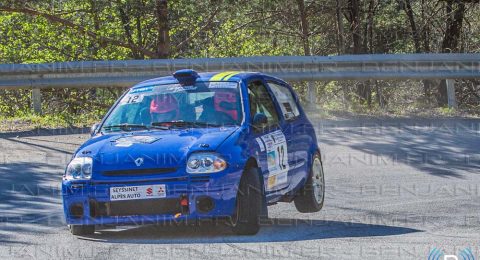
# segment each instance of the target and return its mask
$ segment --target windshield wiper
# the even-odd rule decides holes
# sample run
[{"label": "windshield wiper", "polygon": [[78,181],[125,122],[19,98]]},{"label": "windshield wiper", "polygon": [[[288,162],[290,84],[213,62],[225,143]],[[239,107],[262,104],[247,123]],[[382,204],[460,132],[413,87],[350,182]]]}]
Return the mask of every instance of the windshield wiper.
[{"label": "windshield wiper", "polygon": [[173,127],[218,127],[221,125],[204,122],[200,122],[182,121],[165,121],[163,122],[154,122],[150,124],[153,126]]},{"label": "windshield wiper", "polygon": [[114,128],[118,128],[122,130],[123,131],[132,130],[132,128],[148,129],[149,128],[145,125],[139,124],[131,124],[126,123],[122,124],[112,125],[104,126],[103,129],[108,130],[110,130]]}]

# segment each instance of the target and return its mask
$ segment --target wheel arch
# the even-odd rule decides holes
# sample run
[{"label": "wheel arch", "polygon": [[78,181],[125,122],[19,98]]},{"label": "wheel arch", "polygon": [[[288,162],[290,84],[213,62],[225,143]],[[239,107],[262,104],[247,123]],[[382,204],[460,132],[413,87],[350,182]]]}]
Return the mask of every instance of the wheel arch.
[{"label": "wheel arch", "polygon": [[323,160],[322,155],[323,155],[321,151],[320,146],[319,148],[318,146],[313,149],[312,148],[312,152],[309,157],[309,165],[312,165],[313,163],[313,159],[315,155],[318,155],[322,164],[323,167]]},{"label": "wheel arch", "polygon": [[257,160],[253,157],[249,157],[251,158],[248,158],[246,162],[244,167],[244,171],[245,171],[251,168],[259,168]]},{"label": "wheel arch", "polygon": [[311,175],[311,170],[313,163],[315,154],[316,155],[318,155],[320,159],[322,166],[323,168],[323,163],[322,154],[320,149],[317,145],[317,147],[313,148],[310,153],[308,157],[307,164],[308,162],[308,170],[307,175],[306,175],[304,180],[303,180],[301,185],[298,186],[303,187],[306,183],[309,177],[310,179]]},{"label": "wheel arch", "polygon": [[321,161],[323,162],[322,157],[322,153],[319,147],[317,147],[314,151],[312,155],[312,159],[314,155],[318,154],[318,157],[319,155]]},{"label": "wheel arch", "polygon": [[251,172],[251,169],[256,169],[256,173],[258,174],[258,178],[260,179],[260,183],[264,188],[264,182],[262,174],[262,171],[256,158],[252,157],[249,157],[246,162],[243,171],[242,176],[248,172]]},{"label": "wheel arch", "polygon": [[267,205],[265,193],[266,195],[266,193],[264,180],[261,167],[259,165],[256,158],[252,157],[250,157],[245,164],[241,179],[245,173],[246,174],[254,172],[258,175],[257,178],[259,179],[262,195],[263,193],[262,214],[264,216],[268,216],[268,210]]}]

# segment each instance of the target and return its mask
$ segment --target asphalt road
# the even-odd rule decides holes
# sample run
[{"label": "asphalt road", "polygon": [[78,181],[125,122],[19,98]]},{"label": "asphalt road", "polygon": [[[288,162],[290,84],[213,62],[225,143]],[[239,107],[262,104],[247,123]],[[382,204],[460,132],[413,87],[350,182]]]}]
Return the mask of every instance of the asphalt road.
[{"label": "asphalt road", "polygon": [[468,247],[478,260],[480,252],[480,120],[466,119],[432,120],[422,119],[384,120],[358,119],[354,120],[324,120],[317,124],[317,132],[324,157],[327,191],[325,205],[321,212],[309,214],[298,213],[293,204],[282,203],[269,207],[269,220],[256,236],[235,236],[225,227],[206,223],[198,227],[144,226],[101,230],[91,237],[78,238],[71,235],[64,222],[59,188],[61,175],[75,148],[89,137],[85,134],[74,134],[63,130],[0,134],[0,259],[24,258],[153,259],[287,259],[426,259],[433,248],[437,248],[445,254],[456,254]]}]

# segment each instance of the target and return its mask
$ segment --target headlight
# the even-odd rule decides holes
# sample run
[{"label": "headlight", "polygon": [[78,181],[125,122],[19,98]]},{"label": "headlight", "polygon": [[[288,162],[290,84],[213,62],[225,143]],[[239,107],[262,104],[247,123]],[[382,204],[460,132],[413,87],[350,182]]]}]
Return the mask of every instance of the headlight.
[{"label": "headlight", "polygon": [[71,180],[75,180],[90,179],[92,174],[92,158],[90,157],[77,157],[72,160],[67,167],[65,175],[66,179]]},{"label": "headlight", "polygon": [[187,173],[214,173],[219,172],[225,169],[227,165],[226,161],[218,155],[213,153],[195,153],[189,156],[187,163]]}]

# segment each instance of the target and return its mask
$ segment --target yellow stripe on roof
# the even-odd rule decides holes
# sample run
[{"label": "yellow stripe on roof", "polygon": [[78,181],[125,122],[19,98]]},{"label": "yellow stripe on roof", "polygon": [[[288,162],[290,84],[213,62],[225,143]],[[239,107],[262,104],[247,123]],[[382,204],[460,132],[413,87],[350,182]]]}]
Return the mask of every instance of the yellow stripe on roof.
[{"label": "yellow stripe on roof", "polygon": [[210,78],[210,81],[220,81],[226,76],[232,73],[234,73],[234,71],[225,71],[227,72],[222,72],[215,75]]},{"label": "yellow stripe on roof", "polygon": [[232,77],[242,72],[237,71],[235,72],[234,72],[224,77],[223,80],[226,81],[230,79]]},{"label": "yellow stripe on roof", "polygon": [[227,72],[222,72],[215,75],[210,78],[211,81],[224,81],[228,80],[232,77],[242,72],[238,71],[225,71]]}]

